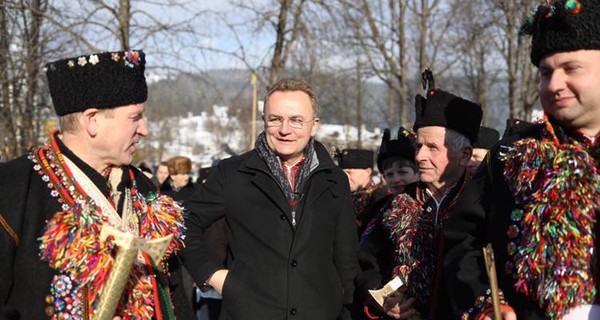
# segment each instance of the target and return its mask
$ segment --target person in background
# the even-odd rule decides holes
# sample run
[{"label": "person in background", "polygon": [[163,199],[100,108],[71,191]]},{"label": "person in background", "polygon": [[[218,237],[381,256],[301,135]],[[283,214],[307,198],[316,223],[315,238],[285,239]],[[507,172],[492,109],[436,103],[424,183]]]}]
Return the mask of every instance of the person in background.
[{"label": "person in background", "polygon": [[[358,271],[357,252],[358,245],[348,178],[335,164],[324,146],[314,139],[320,119],[317,96],[308,82],[292,79],[283,79],[271,85],[264,99],[264,131],[258,135],[255,149],[244,154],[221,160],[200,190],[184,204],[189,211],[186,217],[186,247],[182,255],[185,265],[197,283],[205,283],[223,295],[222,317],[226,319],[350,319],[346,306],[353,301],[353,281]],[[207,250],[203,233],[213,222],[224,217],[229,228],[229,252],[227,268]]]},{"label": "person in background", "polygon": [[165,162],[161,162],[157,167],[154,176],[152,180],[156,186],[160,188],[169,176],[169,172],[167,163]]},{"label": "person in background", "polygon": [[473,153],[469,162],[468,167],[471,174],[474,174],[476,170],[479,166],[487,154],[490,149],[499,141],[499,132],[495,129],[481,126],[479,130],[477,140],[473,146]]},{"label": "person in background", "polygon": [[359,262],[361,270],[356,280],[355,309],[355,319],[372,318],[389,318],[384,312],[371,303],[370,296],[368,290],[382,287],[392,276],[395,252],[395,244],[390,237],[390,233],[383,224],[382,220],[385,213],[391,206],[391,201],[396,194],[404,191],[405,185],[416,182],[418,178],[415,160],[416,144],[413,134],[401,127],[398,131],[397,139],[390,140],[390,130],[385,128],[377,158],[378,167],[388,175],[389,183],[396,188],[387,188],[390,192],[378,202],[378,204],[363,212],[359,217],[363,227],[359,231]]},{"label": "person in background", "polygon": [[[96,316],[99,301],[108,297],[119,299],[114,319],[193,319],[193,313],[180,287],[180,270],[174,255],[183,247],[184,229],[182,210],[171,198],[157,194],[156,188],[145,175],[131,164],[139,142],[149,133],[144,115],[147,87],[144,74],[146,57],[142,51],[117,51],[91,54],[50,62],[45,67],[50,93],[61,129],[52,133],[47,142],[25,155],[0,165],[0,319],[88,319]],[[101,241],[101,233],[110,227],[121,233],[144,239],[155,239],[172,236],[164,257],[153,262],[147,253],[140,253],[128,275],[123,293],[106,293],[108,276],[115,267],[118,246],[109,238]]]},{"label": "person in background", "polygon": [[372,177],[374,161],[374,151],[363,149],[344,149],[342,150],[336,150],[335,156],[338,166],[347,174],[353,199],[354,209],[359,235],[364,230],[365,224],[364,217],[368,215],[367,213],[378,209],[374,209],[380,206],[380,200],[391,193],[390,189],[380,184],[373,182],[371,178]]},{"label": "person in background", "polygon": [[495,256],[501,313],[505,320],[562,319],[598,319],[600,315],[598,252],[599,245],[600,187],[600,92],[597,88],[600,81],[600,2],[593,0],[553,1],[539,5],[521,31],[531,35],[531,62],[540,72],[539,95],[544,112],[543,121],[506,137],[490,151],[488,158],[465,191],[453,215],[445,224],[444,239],[447,249],[444,255],[445,284],[451,294],[449,317],[468,319],[493,319],[490,292],[481,248],[491,243]]},{"label": "person in background", "polygon": [[448,316],[445,308],[448,294],[440,284],[442,276],[442,265],[440,259],[443,246],[441,239],[441,231],[445,222],[452,214],[456,202],[470,179],[467,165],[472,153],[472,144],[476,141],[482,116],[481,106],[445,91],[435,88],[433,76],[427,69],[422,76],[426,81],[426,96],[416,95],[415,100],[415,111],[416,117],[413,129],[416,133],[418,147],[415,159],[419,169],[419,181],[407,186],[404,193],[396,195],[389,210],[384,215],[383,222],[395,243],[395,265],[392,276],[398,276],[404,283],[402,293],[387,297],[383,308],[387,315],[397,319],[416,316],[422,319],[444,319]]},{"label": "person in background", "polygon": [[404,187],[409,184],[418,181],[418,170],[414,159],[416,144],[413,133],[400,126],[396,140],[390,140],[390,130],[386,128],[383,135],[382,140],[377,159],[377,165],[379,170],[382,174],[385,182],[396,194],[404,192]]},{"label": "person in background", "polygon": [[161,193],[168,195],[175,199],[177,201],[182,202],[190,197],[198,187],[198,186],[191,181],[190,174],[192,167],[191,159],[183,156],[177,156],[165,161],[168,169],[169,175],[160,188]]}]

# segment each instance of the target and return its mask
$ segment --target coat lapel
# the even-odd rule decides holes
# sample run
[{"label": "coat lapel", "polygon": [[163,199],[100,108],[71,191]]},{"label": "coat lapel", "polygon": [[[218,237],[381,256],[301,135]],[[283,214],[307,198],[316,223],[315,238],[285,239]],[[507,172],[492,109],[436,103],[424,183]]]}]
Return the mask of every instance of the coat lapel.
[{"label": "coat lapel", "polygon": [[241,165],[239,170],[253,175],[251,179],[252,183],[259,189],[281,209],[281,211],[288,215],[291,221],[290,211],[284,194],[272,176],[263,160],[262,160],[255,151],[254,154],[248,160],[248,161]]}]

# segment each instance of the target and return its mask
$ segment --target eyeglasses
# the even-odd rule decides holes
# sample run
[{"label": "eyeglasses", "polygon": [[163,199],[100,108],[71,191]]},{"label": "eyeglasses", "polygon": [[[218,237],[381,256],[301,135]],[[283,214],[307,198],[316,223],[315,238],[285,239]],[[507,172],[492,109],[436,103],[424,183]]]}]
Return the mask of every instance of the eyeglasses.
[{"label": "eyeglasses", "polygon": [[281,127],[286,120],[291,128],[297,129],[301,129],[306,125],[314,121],[316,119],[314,118],[305,121],[301,118],[297,118],[283,119],[279,117],[274,117],[265,119],[267,126],[268,127]]}]

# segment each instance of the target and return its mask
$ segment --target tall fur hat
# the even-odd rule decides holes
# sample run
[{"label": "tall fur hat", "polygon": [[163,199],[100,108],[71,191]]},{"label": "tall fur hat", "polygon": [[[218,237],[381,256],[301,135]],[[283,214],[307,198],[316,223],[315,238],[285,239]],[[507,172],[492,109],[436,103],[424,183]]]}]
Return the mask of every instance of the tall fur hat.
[{"label": "tall fur hat", "polygon": [[472,145],[476,141],[482,117],[482,110],[479,105],[463,98],[457,96],[445,91],[435,88],[435,81],[432,73],[428,68],[422,73],[423,83],[423,89],[426,89],[426,98],[419,94],[415,95],[415,110],[416,116],[413,128],[415,132],[420,128],[430,126],[439,126],[454,130],[462,134],[470,140]]},{"label": "tall fur hat", "polygon": [[336,150],[335,156],[337,160],[338,166],[343,169],[365,169],[373,167],[374,159],[374,152],[370,150],[362,149],[345,149],[341,150]]},{"label": "tall fur hat", "polygon": [[475,148],[489,149],[493,146],[499,141],[500,136],[499,131],[492,128],[482,126],[480,127],[477,139],[473,146]]},{"label": "tall fur hat", "polygon": [[382,139],[377,158],[377,167],[379,172],[383,173],[383,167],[382,167],[384,160],[395,156],[406,159],[414,163],[416,154],[416,143],[413,133],[401,126],[398,131],[397,138],[396,140],[390,140],[391,136],[389,128],[384,129]]},{"label": "tall fur hat", "polygon": [[537,7],[532,16],[528,18],[521,28],[521,32],[532,35],[531,41],[532,45],[530,57],[533,64],[538,68],[541,60],[552,53],[575,51],[584,49],[593,50],[600,50],[600,1],[596,0],[558,0],[556,1],[546,1]]},{"label": "tall fur hat", "polygon": [[143,51],[133,51],[105,52],[64,59],[48,63],[45,67],[50,91],[54,107],[58,116],[83,111],[90,108],[106,109],[120,106],[145,102],[147,98],[147,86],[144,74],[145,68],[145,56]]}]

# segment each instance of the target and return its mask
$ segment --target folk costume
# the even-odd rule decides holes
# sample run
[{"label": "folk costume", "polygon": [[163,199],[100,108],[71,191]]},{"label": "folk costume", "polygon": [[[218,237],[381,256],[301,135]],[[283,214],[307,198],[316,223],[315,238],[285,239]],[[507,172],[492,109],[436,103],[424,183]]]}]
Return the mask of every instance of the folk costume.
[{"label": "folk costume", "polygon": [[[82,160],[63,143],[58,132],[54,132],[45,144],[26,155],[0,165],[0,189],[3,195],[0,201],[0,319],[93,319],[98,303],[105,291],[106,281],[114,265],[117,248],[111,237],[101,242],[100,233],[105,224],[144,239],[154,239],[174,235],[167,248],[165,258],[183,248],[183,223],[182,210],[170,197],[160,196],[150,180],[134,166],[112,167],[101,175]],[[50,88],[57,114],[62,115],[84,110],[95,102],[100,109],[145,101],[144,56],[141,51],[96,54],[54,62],[47,65]],[[172,302],[185,300],[171,298],[184,295],[179,290],[171,291],[179,285],[167,272],[177,273],[175,259],[151,260],[147,253],[139,253],[115,313],[125,319],[175,319],[192,319],[186,316],[186,305]],[[105,104],[101,95],[109,94],[110,104]]]},{"label": "folk costume", "polygon": [[322,144],[311,138],[304,152],[304,160],[298,164],[294,190],[283,172],[279,157],[268,147],[264,131],[258,137],[255,149],[244,154],[221,160],[201,189],[184,206],[190,211],[186,218],[186,247],[182,252],[184,263],[197,283],[202,283],[223,266],[207,249],[203,236],[206,228],[221,217],[225,218],[230,231],[228,241],[229,248],[228,273],[223,286],[221,319],[350,319],[344,305],[352,302],[354,288],[353,283],[358,267],[356,262],[357,238],[347,176],[335,164]]},{"label": "folk costume", "polygon": [[[491,312],[491,296],[480,249],[490,242],[494,249],[498,280],[503,308],[513,308],[518,319],[585,319],[600,312],[598,289],[600,285],[597,253],[600,227],[597,220],[600,213],[600,135],[588,138],[578,130],[562,126],[547,114],[542,124],[532,125],[505,138],[489,154],[483,166],[467,188],[452,217],[446,224],[444,234],[447,250],[444,259],[447,289],[453,292],[451,303],[453,318],[478,319]],[[558,1],[540,6],[526,26],[527,31],[533,34],[531,58],[533,64],[539,67],[541,59],[553,53],[575,51],[582,49],[600,50],[599,1]]]},{"label": "folk costume", "polygon": [[[446,308],[436,308],[438,301],[445,301],[447,296],[440,284],[442,272],[440,260],[443,244],[441,240],[441,230],[446,219],[451,215],[458,198],[470,178],[469,174],[465,167],[461,179],[448,189],[444,197],[438,202],[424,183],[418,182],[407,186],[406,192],[395,196],[389,210],[384,214],[382,222],[395,246],[393,277],[398,275],[407,287],[406,296],[415,298],[414,308],[419,314],[418,319],[440,319]],[[427,98],[417,94],[415,103],[416,111],[416,120],[413,128],[416,132],[420,128],[430,126],[438,126],[453,130],[467,137],[472,144],[476,140],[482,115],[481,107],[474,103],[439,89],[432,89],[427,92]]]},{"label": "folk costume", "polygon": [[[395,194],[391,188],[380,186],[381,190],[386,190],[386,193],[375,202],[368,209],[363,211],[358,217],[362,223],[362,228],[359,228],[359,263],[361,267],[361,271],[356,280],[355,309],[356,319],[385,316],[378,309],[371,305],[371,301],[368,290],[380,288],[391,278],[394,265],[394,244],[382,222],[383,214],[390,208],[391,202]],[[383,163],[388,159],[405,159],[414,163],[416,147],[413,134],[401,127],[398,131],[397,139],[391,139],[390,129],[385,128],[376,161],[379,170],[383,173]]]}]

